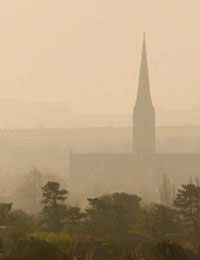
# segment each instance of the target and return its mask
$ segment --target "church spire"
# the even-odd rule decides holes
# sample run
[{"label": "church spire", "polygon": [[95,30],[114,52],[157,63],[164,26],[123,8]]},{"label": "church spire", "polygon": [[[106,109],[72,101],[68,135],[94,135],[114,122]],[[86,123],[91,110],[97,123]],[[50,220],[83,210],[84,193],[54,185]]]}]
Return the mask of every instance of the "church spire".
[{"label": "church spire", "polygon": [[143,41],[142,54],[140,67],[139,82],[138,92],[137,94],[136,105],[145,105],[149,104],[152,105],[151,95],[150,90],[149,76],[148,63],[147,56],[146,43],[145,32],[143,36]]},{"label": "church spire", "polygon": [[133,150],[139,155],[149,155],[154,154],[156,150],[155,123],[155,113],[154,108],[152,102],[150,90],[149,75],[147,58],[146,43],[145,36],[144,34],[142,53],[141,65],[140,66],[139,83],[136,104],[134,109],[133,120]]}]

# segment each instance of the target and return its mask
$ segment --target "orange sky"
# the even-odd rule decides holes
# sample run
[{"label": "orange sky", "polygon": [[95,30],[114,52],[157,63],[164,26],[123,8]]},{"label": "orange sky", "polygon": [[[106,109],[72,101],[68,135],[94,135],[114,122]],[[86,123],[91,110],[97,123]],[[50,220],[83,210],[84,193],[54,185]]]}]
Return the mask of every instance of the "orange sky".
[{"label": "orange sky", "polygon": [[78,0],[7,0],[0,2],[0,88],[1,98],[12,98],[28,100],[37,100],[60,101],[68,103],[72,110],[96,113],[127,113],[131,111],[134,103],[137,86],[143,31],[146,31],[152,94],[154,105],[172,108],[191,107],[200,103],[200,1],[194,0],[186,1],[180,0]]}]

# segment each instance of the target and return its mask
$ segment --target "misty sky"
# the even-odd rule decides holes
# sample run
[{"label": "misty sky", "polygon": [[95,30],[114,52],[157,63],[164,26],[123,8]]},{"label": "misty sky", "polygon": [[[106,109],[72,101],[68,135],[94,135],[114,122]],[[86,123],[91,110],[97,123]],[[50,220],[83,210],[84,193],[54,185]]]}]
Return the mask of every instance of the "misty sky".
[{"label": "misty sky", "polygon": [[127,113],[132,111],[136,93],[141,52],[143,30],[146,32],[150,71],[151,86],[154,105],[163,107],[190,108],[200,103],[200,0],[194,0],[137,0],[29,0],[0,0],[0,33],[1,37],[0,44],[0,98],[10,98],[28,100],[60,101],[68,103],[71,110],[92,113]]}]

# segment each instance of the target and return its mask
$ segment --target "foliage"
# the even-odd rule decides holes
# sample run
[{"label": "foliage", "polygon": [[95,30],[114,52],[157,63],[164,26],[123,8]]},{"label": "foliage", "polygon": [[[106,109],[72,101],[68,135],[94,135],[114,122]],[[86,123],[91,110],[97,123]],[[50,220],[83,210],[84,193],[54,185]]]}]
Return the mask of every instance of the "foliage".
[{"label": "foliage", "polygon": [[27,232],[32,231],[35,227],[36,229],[36,222],[34,217],[21,210],[12,210],[9,217],[9,223],[11,227],[14,227],[21,231]]},{"label": "foliage", "polygon": [[180,221],[182,221],[187,235],[189,234],[193,243],[194,247],[199,245],[200,233],[200,186],[197,186],[193,184],[189,184],[187,185],[182,185],[182,188],[178,190],[178,193],[176,198],[174,202],[174,204],[177,208],[179,212]]},{"label": "foliage", "polygon": [[84,212],[82,212],[81,208],[73,206],[68,206],[66,210],[65,223],[65,227],[67,231],[70,235],[74,237],[75,235],[77,238],[77,234],[81,234],[83,231],[83,227],[86,215]]},{"label": "foliage", "polygon": [[9,215],[12,208],[12,203],[0,203],[0,226],[6,226],[8,223]]},{"label": "foliage", "polygon": [[66,205],[62,203],[67,199],[67,197],[68,191],[64,189],[60,189],[60,184],[56,182],[49,182],[43,187],[42,188],[43,198],[42,202],[44,205],[43,211],[42,213],[44,217],[44,221],[47,225],[47,228],[49,231],[58,232],[62,229],[63,225],[63,223],[66,213]]},{"label": "foliage", "polygon": [[62,202],[66,200],[67,198],[68,191],[64,189],[60,189],[60,184],[56,182],[49,182],[43,187],[42,188],[43,198],[42,203],[46,206],[50,206],[55,207],[60,202]]},{"label": "foliage", "polygon": [[181,228],[178,217],[177,212],[177,211],[169,207],[167,207],[161,204],[154,204],[146,213],[146,221],[143,225],[147,225],[146,228],[145,232],[151,236],[156,242],[160,241],[164,239],[179,240],[179,236],[181,233]]},{"label": "foliage", "polygon": [[69,235],[63,232],[59,233],[47,232],[35,232],[31,234],[31,237],[41,240],[44,240],[51,243],[58,244],[63,243],[61,244],[65,243],[69,243],[70,239]]},{"label": "foliage", "polygon": [[44,260],[62,260],[66,259],[64,253],[57,247],[55,245],[48,242],[44,240],[40,240],[31,238],[31,239],[18,240],[15,246],[9,256],[7,256],[7,259],[12,260],[39,260],[37,259]]},{"label": "foliage", "polygon": [[189,258],[187,254],[186,250],[179,245],[175,243],[167,242],[161,242],[157,244],[155,248],[155,254],[158,260],[189,260]]},{"label": "foliage", "polygon": [[90,207],[86,211],[86,217],[90,232],[101,238],[108,239],[121,240],[122,238],[127,236],[131,228],[132,227],[137,224],[137,220],[139,219],[140,211],[140,203],[141,199],[136,195],[132,195],[124,193],[114,193],[114,194],[102,196],[102,197],[92,199],[88,199]]},{"label": "foliage", "polygon": [[[151,259],[160,260],[199,260],[200,250],[200,186],[192,184],[184,185],[179,189],[173,206],[166,206],[166,204],[154,204],[147,206],[141,205],[141,198],[134,194],[120,193],[114,193],[88,199],[89,206],[84,210],[76,206],[73,206],[66,202],[68,195],[68,191],[60,188],[60,184],[56,182],[48,182],[42,189],[43,198],[42,202],[43,208],[40,215],[39,214],[32,216],[20,210],[12,210],[12,204],[0,204],[0,220],[3,228],[0,229],[0,259],[9,260],[34,260],[38,259],[59,260],[87,259],[96,260],[100,259],[109,260],[147,260]],[[39,216],[42,216],[42,224],[39,220]]]}]

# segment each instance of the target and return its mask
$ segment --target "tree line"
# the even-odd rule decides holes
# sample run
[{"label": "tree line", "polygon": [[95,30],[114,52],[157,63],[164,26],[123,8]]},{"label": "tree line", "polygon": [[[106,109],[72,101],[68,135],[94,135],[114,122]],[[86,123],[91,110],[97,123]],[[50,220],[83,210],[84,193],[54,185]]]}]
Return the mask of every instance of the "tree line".
[{"label": "tree line", "polygon": [[117,193],[108,194],[93,198],[88,198],[88,206],[84,209],[70,204],[68,199],[69,193],[66,189],[62,189],[58,182],[48,182],[41,188],[42,196],[42,208],[41,212],[35,215],[30,215],[20,210],[14,210],[12,204],[0,203],[0,259],[11,260],[26,260],[47,259],[51,260],[72,259],[90,259],[98,260],[102,259],[131,260],[148,260],[152,259],[163,260],[187,260],[200,259],[200,186],[196,184],[192,184],[182,185],[177,191],[173,201],[170,205],[158,204],[144,204],[141,197],[135,194]]}]

